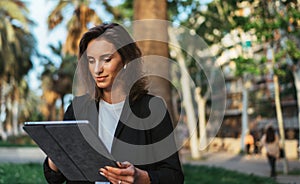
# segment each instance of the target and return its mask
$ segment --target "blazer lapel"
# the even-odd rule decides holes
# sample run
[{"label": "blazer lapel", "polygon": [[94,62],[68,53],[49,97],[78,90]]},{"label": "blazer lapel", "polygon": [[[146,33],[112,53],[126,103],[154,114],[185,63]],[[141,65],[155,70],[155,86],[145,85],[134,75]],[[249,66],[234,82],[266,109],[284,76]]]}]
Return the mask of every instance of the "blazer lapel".
[{"label": "blazer lapel", "polygon": [[119,138],[120,134],[124,128],[126,123],[130,116],[131,112],[129,101],[129,98],[127,97],[124,104],[121,114],[116,130],[114,136],[115,138]]},{"label": "blazer lapel", "polygon": [[98,108],[99,104],[96,100],[96,103],[95,101],[91,101],[88,106],[87,111],[87,118],[88,120],[95,129],[98,135],[98,113],[99,115]]}]

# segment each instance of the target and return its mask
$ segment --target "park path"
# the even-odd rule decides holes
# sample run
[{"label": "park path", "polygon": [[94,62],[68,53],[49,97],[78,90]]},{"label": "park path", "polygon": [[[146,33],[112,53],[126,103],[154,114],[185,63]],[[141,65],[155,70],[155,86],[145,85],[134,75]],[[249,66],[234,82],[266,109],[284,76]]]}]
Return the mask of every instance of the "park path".
[{"label": "park path", "polygon": [[[182,163],[186,164],[201,165],[220,167],[230,170],[241,172],[243,173],[256,175],[261,176],[269,176],[269,166],[266,157],[261,155],[255,156],[246,156],[231,154],[227,152],[207,153],[203,155],[204,159],[198,161],[187,159],[190,155],[187,151],[182,151],[181,158]],[[0,163],[27,163],[31,162],[36,163],[42,163],[46,157],[44,153],[40,149],[35,147],[29,148],[0,148]],[[279,183],[286,184],[300,184],[300,175],[297,176],[293,175],[278,175],[277,180]],[[300,170],[300,160],[289,160],[289,170]],[[277,163],[277,171],[283,171],[283,163],[279,160]]]},{"label": "park path", "polygon": [[42,163],[46,157],[43,151],[36,147],[26,147],[10,148],[6,148],[0,147],[0,163],[27,163],[31,162],[36,163]]},{"label": "park path", "polygon": [[[182,156],[181,159],[183,163],[187,164],[212,166],[224,168],[226,169],[259,176],[263,176],[268,177],[270,173],[268,162],[266,157],[262,155],[254,155],[248,156],[233,154],[226,152],[218,152],[216,153],[208,153],[204,154],[202,159],[198,161],[187,159],[189,156]],[[286,184],[300,184],[300,175],[287,175],[279,174],[276,179],[279,183]],[[289,160],[289,170],[296,170],[300,171],[300,160]],[[277,163],[277,171],[283,171],[283,163],[280,159]],[[189,155],[189,153],[182,153],[185,154]]]}]

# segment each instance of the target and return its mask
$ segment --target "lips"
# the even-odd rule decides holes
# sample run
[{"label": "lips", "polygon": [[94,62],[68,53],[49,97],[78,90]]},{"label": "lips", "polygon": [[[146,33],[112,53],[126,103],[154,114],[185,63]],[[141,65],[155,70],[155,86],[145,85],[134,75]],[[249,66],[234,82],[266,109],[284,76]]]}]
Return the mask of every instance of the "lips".
[{"label": "lips", "polygon": [[96,81],[98,82],[102,82],[108,77],[106,76],[98,76],[100,77],[96,77]]}]

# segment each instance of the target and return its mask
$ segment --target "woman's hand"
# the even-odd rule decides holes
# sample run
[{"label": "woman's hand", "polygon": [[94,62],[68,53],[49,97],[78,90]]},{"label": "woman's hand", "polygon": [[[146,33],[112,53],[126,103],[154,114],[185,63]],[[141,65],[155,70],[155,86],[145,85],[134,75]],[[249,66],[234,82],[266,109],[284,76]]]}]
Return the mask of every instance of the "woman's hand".
[{"label": "woman's hand", "polygon": [[48,157],[48,164],[51,169],[56,172],[58,172],[58,169],[51,159]]},{"label": "woman's hand", "polygon": [[105,176],[108,180],[114,184],[133,184],[131,183],[140,184],[138,183],[145,184],[150,184],[150,179],[147,172],[143,170],[137,168],[132,164],[126,161],[121,163],[119,162],[117,162],[119,168],[107,166],[105,168],[101,168],[99,171],[101,175]]}]

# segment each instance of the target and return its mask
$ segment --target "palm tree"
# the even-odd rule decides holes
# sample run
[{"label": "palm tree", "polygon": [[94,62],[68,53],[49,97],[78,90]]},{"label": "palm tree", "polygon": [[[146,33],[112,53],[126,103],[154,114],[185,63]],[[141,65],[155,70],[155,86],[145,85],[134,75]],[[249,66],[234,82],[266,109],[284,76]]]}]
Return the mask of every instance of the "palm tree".
[{"label": "palm tree", "polygon": [[[61,64],[59,68],[56,68],[50,58],[44,57],[47,61],[44,72],[42,74],[42,85],[43,93],[42,97],[45,102],[42,107],[42,112],[46,118],[46,119],[51,120],[56,120],[57,118],[62,119],[64,111],[64,98],[66,94],[72,93],[72,81],[75,70],[76,64],[76,56],[66,55],[62,55],[62,43],[58,43],[60,44],[56,47],[50,44],[49,46],[51,49],[53,54],[59,57],[61,61]],[[61,101],[61,106],[59,112],[59,117],[56,116],[56,108],[55,104],[58,99],[62,100]]]},{"label": "palm tree", "polygon": [[32,63],[30,57],[34,52],[35,41],[28,28],[32,23],[28,17],[28,11],[24,2],[16,0],[12,0],[10,1],[0,1],[0,33],[1,31],[0,40],[0,50],[1,48],[0,57],[0,78],[1,108],[2,117],[0,121],[0,135],[5,135],[4,131],[4,121],[6,121],[6,127],[10,134],[18,134],[18,123],[19,105],[20,99],[24,97],[21,92],[22,91],[20,82],[32,67]]},{"label": "palm tree", "polygon": [[[53,29],[63,21],[64,17],[63,13],[67,8],[72,7],[73,9],[73,14],[70,20],[68,20],[67,26],[68,34],[64,45],[57,48],[50,46],[54,54],[61,58],[62,62],[61,66],[59,71],[52,71],[46,70],[43,74],[42,78],[43,92],[43,98],[45,103],[43,107],[43,113],[47,119],[53,120],[57,118],[55,115],[55,104],[58,99],[61,99],[62,104],[60,109],[59,118],[62,119],[63,113],[64,100],[63,99],[66,93],[71,93],[72,78],[73,76],[73,67],[70,68],[72,71],[66,71],[69,65],[73,65],[74,62],[67,63],[71,60],[75,60],[74,56],[78,55],[78,47],[80,39],[84,32],[88,31],[88,24],[92,23],[94,24],[98,24],[102,22],[96,13],[94,9],[90,8],[90,0],[73,0],[67,1],[63,0],[59,0],[59,1],[55,8],[53,9],[48,17],[48,26],[49,30]],[[48,58],[49,61],[48,66],[51,62]],[[58,78],[54,78],[55,74]]]},{"label": "palm tree", "polygon": [[89,7],[91,1],[87,0],[69,0],[71,1],[60,0],[56,6],[52,11],[48,17],[48,28],[51,30],[61,23],[62,23],[63,19],[64,19],[63,12],[66,8],[71,6],[74,10],[73,15],[70,20],[68,20],[67,26],[68,34],[63,49],[64,53],[72,55],[77,55],[78,51],[78,47],[80,39],[83,33],[87,31],[89,23],[98,24],[102,22],[95,12],[96,11]]}]

